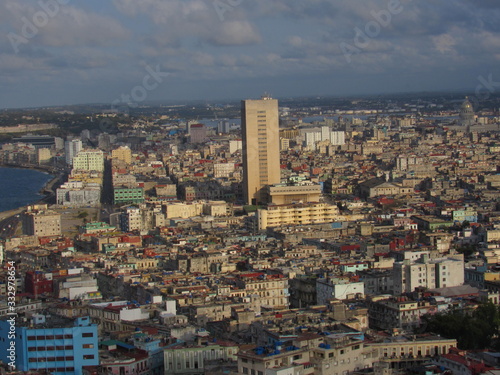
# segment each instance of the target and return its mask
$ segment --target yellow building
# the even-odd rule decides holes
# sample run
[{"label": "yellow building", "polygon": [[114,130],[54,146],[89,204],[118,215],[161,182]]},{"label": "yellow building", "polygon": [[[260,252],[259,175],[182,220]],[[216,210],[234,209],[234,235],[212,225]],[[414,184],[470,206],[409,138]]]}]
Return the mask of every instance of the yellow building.
[{"label": "yellow building", "polygon": [[129,147],[125,146],[122,146],[112,151],[112,158],[115,159],[121,160],[128,164],[130,164],[132,160],[132,153]]},{"label": "yellow building", "polygon": [[321,195],[321,186],[318,184],[311,184],[295,185],[291,185],[279,184],[267,187],[267,190],[270,202],[276,204],[289,204],[300,201],[305,202],[319,202]]},{"label": "yellow building", "polygon": [[242,119],[243,147],[243,169],[244,173],[243,180],[244,198],[247,204],[266,203],[267,196],[265,186],[280,183],[279,125],[278,101],[266,96],[259,100],[246,100],[242,101],[241,113]]},{"label": "yellow building", "polygon": [[73,169],[69,177],[68,178],[68,182],[73,182],[78,181],[82,182],[86,184],[97,184],[102,185],[103,181],[103,176],[102,172],[77,170]]},{"label": "yellow building", "polygon": [[258,229],[261,230],[270,227],[277,227],[285,225],[303,225],[324,223],[333,222],[339,220],[339,211],[337,206],[324,203],[303,203],[301,204],[270,205],[265,209],[260,209],[257,211]]}]

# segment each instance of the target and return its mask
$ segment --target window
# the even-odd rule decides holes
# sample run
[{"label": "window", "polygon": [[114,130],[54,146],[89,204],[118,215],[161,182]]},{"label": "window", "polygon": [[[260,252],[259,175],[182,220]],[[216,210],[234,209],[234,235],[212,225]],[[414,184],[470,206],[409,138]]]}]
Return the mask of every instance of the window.
[{"label": "window", "polygon": [[[84,354],[83,359],[94,359],[94,355],[85,355]],[[187,366],[185,367],[190,367],[187,365],[189,365],[188,361],[186,364]]]},{"label": "window", "polygon": [[81,347],[86,348],[94,348],[94,345],[92,344],[83,344],[83,346]]},{"label": "window", "polygon": [[34,336],[29,336],[27,337],[28,341],[31,341],[36,340],[36,337]]}]

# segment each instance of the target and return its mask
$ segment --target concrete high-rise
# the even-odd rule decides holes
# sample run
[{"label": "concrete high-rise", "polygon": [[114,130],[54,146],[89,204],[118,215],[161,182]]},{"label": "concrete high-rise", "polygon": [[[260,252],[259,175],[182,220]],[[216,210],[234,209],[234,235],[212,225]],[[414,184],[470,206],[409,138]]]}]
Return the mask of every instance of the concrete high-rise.
[{"label": "concrete high-rise", "polygon": [[251,204],[268,203],[266,186],[280,183],[280,164],[279,141],[279,123],[278,100],[265,96],[258,100],[243,100],[241,110],[243,142],[243,166],[244,170],[243,183],[243,190],[245,202]]},{"label": "concrete high-rise", "polygon": [[65,143],[65,155],[66,163],[69,165],[73,165],[73,159],[82,149],[82,141],[78,139],[74,139],[72,140],[67,140]]}]

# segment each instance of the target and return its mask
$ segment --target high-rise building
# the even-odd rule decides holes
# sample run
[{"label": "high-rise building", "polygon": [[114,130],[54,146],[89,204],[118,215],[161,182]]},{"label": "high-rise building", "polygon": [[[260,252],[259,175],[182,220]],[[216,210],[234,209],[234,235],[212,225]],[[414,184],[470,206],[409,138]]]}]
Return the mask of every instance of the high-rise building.
[{"label": "high-rise building", "polygon": [[190,126],[190,143],[202,143],[206,141],[207,137],[207,129],[205,125],[203,124],[193,124],[191,125]]},{"label": "high-rise building", "polygon": [[69,166],[73,164],[73,157],[74,157],[81,151],[82,147],[82,141],[78,139],[75,139],[71,140],[67,140],[65,143],[65,154],[66,162]]},{"label": "high-rise building", "polygon": [[221,120],[218,122],[218,126],[217,129],[218,133],[229,133],[230,129],[230,125],[229,120]]},{"label": "high-rise building", "polygon": [[88,171],[93,171],[104,172],[104,153],[100,150],[88,150],[83,150],[78,153],[73,159],[73,167],[75,170]]},{"label": "high-rise building", "polygon": [[243,146],[243,165],[244,169],[243,184],[244,201],[248,204],[252,204],[267,203],[266,186],[280,183],[280,164],[279,141],[279,122],[278,101],[267,96],[263,96],[261,100],[243,100],[241,112],[242,122]]}]

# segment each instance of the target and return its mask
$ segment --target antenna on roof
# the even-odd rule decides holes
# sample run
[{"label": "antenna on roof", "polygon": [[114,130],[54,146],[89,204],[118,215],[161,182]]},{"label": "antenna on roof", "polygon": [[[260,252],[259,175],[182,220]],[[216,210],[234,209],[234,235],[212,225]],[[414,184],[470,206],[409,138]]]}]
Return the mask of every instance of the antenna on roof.
[{"label": "antenna on roof", "polygon": [[263,100],[268,100],[272,99],[272,98],[268,92],[264,92],[264,93],[261,98]]}]

